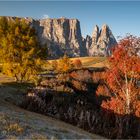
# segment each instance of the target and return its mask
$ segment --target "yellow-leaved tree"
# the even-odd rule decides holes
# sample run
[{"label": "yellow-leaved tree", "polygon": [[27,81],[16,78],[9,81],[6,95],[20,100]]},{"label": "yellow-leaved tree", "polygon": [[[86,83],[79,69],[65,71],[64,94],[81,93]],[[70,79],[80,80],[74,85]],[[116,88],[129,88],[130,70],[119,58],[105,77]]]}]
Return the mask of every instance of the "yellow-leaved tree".
[{"label": "yellow-leaved tree", "polygon": [[40,58],[44,55],[48,53],[47,52],[46,50],[45,52],[43,47],[43,52],[41,51],[42,49],[39,45],[36,34],[35,30],[31,27],[29,22],[28,22],[23,19],[17,18],[15,20],[11,19],[7,19],[6,17],[1,17],[0,20],[0,65],[1,63],[3,73],[4,73],[10,76],[14,76],[16,80],[20,82],[24,82],[30,80],[34,80],[36,76],[41,70],[42,62]]},{"label": "yellow-leaved tree", "polygon": [[73,69],[74,66],[72,62],[68,56],[66,55],[63,56],[63,57],[58,60],[58,63],[56,68],[58,72],[63,74],[68,72],[72,69]]},{"label": "yellow-leaved tree", "polygon": [[58,74],[58,78],[61,84],[62,82],[63,85],[63,92],[65,90],[66,84],[66,83],[69,79],[69,73],[68,72],[74,68],[74,66],[72,62],[68,56],[66,55],[63,56],[63,57],[56,61],[55,59],[52,63],[52,67],[54,71],[55,70]]}]

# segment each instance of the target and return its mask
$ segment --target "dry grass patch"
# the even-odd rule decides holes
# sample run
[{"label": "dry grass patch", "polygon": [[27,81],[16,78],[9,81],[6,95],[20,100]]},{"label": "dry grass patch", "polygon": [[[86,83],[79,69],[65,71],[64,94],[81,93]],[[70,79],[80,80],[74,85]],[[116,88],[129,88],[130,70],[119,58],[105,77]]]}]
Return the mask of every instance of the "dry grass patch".
[{"label": "dry grass patch", "polygon": [[91,134],[73,126],[65,123],[43,115],[32,112],[27,111],[16,106],[6,102],[0,99],[0,139],[48,139],[86,139],[103,138],[96,135]]},{"label": "dry grass patch", "polygon": [[[83,67],[104,67],[108,66],[107,58],[105,57],[79,57],[75,58],[70,58],[70,60],[75,61],[73,60],[79,59],[82,63]],[[49,64],[49,69],[51,69],[51,67],[52,69],[51,64],[54,60],[48,60],[48,61],[50,65]],[[57,61],[60,59],[55,60]]]}]

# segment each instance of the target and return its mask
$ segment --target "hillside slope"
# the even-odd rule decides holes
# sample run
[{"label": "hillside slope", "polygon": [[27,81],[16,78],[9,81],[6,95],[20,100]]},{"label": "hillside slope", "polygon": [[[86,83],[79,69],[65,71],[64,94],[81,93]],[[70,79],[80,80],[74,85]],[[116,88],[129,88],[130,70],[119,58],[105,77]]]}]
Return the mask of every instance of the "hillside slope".
[{"label": "hillside slope", "polygon": [[46,116],[24,110],[13,104],[18,104],[22,99],[23,96],[26,89],[22,85],[22,88],[16,88],[21,85],[10,84],[12,83],[14,79],[7,77],[3,75],[0,75],[0,84],[1,82],[0,89],[0,139],[27,139],[25,138],[32,139],[102,139],[99,136],[91,134],[73,126]]},{"label": "hillside slope", "polygon": [[[0,138],[6,139],[15,138],[21,139],[30,138],[47,138],[66,139],[72,139],[76,138],[77,139],[95,139],[102,138],[96,135],[93,135],[80,129],[73,126],[60,121],[58,121],[49,117],[45,116],[35,113],[24,110],[16,106],[10,104],[2,100],[0,100],[0,124],[1,122],[0,128],[1,132],[0,133]],[[9,124],[7,129],[11,127],[9,126],[12,125],[18,124],[18,127],[21,128],[21,132],[17,130],[19,129],[17,128],[13,128],[9,130],[6,132],[5,128],[2,124],[6,123],[5,122],[6,120]]]}]

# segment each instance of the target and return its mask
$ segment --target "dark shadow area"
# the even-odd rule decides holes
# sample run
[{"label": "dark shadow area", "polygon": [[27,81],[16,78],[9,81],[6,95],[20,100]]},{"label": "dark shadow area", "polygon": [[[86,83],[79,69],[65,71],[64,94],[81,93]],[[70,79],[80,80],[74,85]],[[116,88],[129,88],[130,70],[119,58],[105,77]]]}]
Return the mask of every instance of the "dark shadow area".
[{"label": "dark shadow area", "polygon": [[139,118],[132,114],[130,115],[122,115],[113,113],[113,111],[104,109],[93,101],[92,99],[87,96],[78,94],[71,95],[65,94],[56,93],[54,94],[47,94],[44,99],[44,97],[39,97],[42,98],[45,102],[45,106],[43,106],[43,102],[39,104],[36,99],[36,102],[33,97],[28,98],[21,106],[22,107],[31,111],[37,112],[43,114],[62,120],[66,122],[74,125],[90,132],[96,134],[109,138],[121,138],[119,139],[126,138],[132,139],[136,138],[140,138],[140,118]]},{"label": "dark shadow area", "polygon": [[[138,117],[134,114],[125,115],[119,114],[114,113],[112,110],[106,109],[101,106],[102,101],[106,101],[110,98],[109,96],[99,95],[97,96],[96,92],[100,84],[103,84],[102,81],[97,77],[102,74],[100,72],[96,75],[88,71],[87,73],[86,71],[86,79],[79,80],[79,75],[71,77],[70,78],[65,84],[66,87],[73,89],[73,92],[69,92],[65,90],[63,91],[58,91],[54,89],[52,90],[42,90],[40,87],[40,90],[34,89],[35,90],[30,90],[24,101],[20,106],[28,110],[36,112],[53,117],[54,118],[65,121],[66,122],[81,128],[92,133],[97,134],[103,136],[107,138],[116,139],[139,139],[140,137],[140,118]],[[83,79],[83,71],[79,70],[76,71],[80,73],[81,74]],[[92,81],[91,79],[92,76]],[[75,84],[76,81],[76,86]]]},{"label": "dark shadow area", "polygon": [[0,98],[6,101],[12,103],[10,104],[18,105],[22,103],[25,99],[26,95],[28,91],[28,90],[33,88],[33,84],[29,83],[25,83],[9,82],[3,82],[5,83],[1,83],[0,88]]},{"label": "dark shadow area", "polygon": [[1,85],[9,87],[9,86],[15,88],[31,88],[35,85],[33,83],[29,83],[25,82],[27,83],[23,82],[24,83],[16,82],[3,82],[5,83],[1,83]]}]

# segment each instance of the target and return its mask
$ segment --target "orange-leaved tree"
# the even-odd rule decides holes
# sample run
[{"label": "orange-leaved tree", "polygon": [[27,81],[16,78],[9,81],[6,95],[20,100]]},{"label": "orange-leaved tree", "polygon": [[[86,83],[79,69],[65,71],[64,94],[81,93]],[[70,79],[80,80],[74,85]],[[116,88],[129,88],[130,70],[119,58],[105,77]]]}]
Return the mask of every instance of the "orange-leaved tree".
[{"label": "orange-leaved tree", "polygon": [[[140,39],[132,36],[129,36],[124,39],[121,40],[115,48],[113,52],[113,54],[109,59],[110,64],[110,68],[106,73],[106,81],[109,86],[109,87],[114,95],[112,98],[115,99],[116,103],[119,100],[124,103],[123,108],[123,109],[120,108],[119,105],[117,106],[113,109],[116,113],[121,114],[128,114],[133,113],[134,109],[135,110],[132,106],[136,100],[138,96],[139,92],[139,88],[137,83],[140,78],[140,56],[136,53],[139,52],[135,50],[138,43],[139,41],[139,47],[140,45]],[[101,104],[104,106],[107,104],[105,103]],[[123,112],[119,111],[121,110],[123,110]]]},{"label": "orange-leaved tree", "polygon": [[75,59],[73,62],[75,68],[82,68],[82,63],[80,59]]},{"label": "orange-leaved tree", "polygon": [[[110,67],[105,74],[105,80],[112,93],[110,100],[104,101],[103,101],[101,106],[107,110],[112,110],[115,114],[124,115],[130,116],[130,114],[137,115],[135,116],[140,117],[140,110],[139,106],[140,102],[138,98],[139,98],[140,94],[140,88],[138,84],[138,82],[140,79],[140,57],[139,53],[140,45],[140,39],[136,37],[131,36],[127,36],[127,37],[121,40],[120,41],[114,49],[112,55],[109,59]],[[126,124],[125,126],[126,132],[129,127],[129,116],[128,119],[125,120]],[[119,120],[118,125],[119,123],[121,133],[122,135],[122,127],[123,127]]]}]

